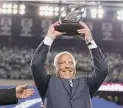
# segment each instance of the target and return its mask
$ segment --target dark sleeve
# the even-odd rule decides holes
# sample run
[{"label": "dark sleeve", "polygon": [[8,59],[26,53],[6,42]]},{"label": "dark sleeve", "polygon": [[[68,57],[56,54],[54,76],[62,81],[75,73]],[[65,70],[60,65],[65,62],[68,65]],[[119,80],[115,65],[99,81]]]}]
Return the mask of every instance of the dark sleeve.
[{"label": "dark sleeve", "polygon": [[50,47],[46,45],[42,42],[41,43],[36,50],[33,58],[31,62],[31,67],[34,80],[40,95],[42,97],[44,96],[48,86],[49,78],[50,80],[50,75],[49,75],[46,73],[44,65],[46,65],[43,63],[45,63],[48,52],[50,48]]},{"label": "dark sleeve", "polygon": [[15,88],[11,88],[13,89],[0,89],[0,105],[6,105],[17,104],[18,103],[18,99],[16,97],[16,93]]},{"label": "dark sleeve", "polygon": [[99,88],[105,79],[108,73],[108,66],[107,61],[104,55],[100,49],[99,47],[95,48],[90,50],[90,51],[94,64],[94,69],[92,73],[88,76],[87,77],[87,84],[88,82],[91,98],[92,98],[95,93]]}]

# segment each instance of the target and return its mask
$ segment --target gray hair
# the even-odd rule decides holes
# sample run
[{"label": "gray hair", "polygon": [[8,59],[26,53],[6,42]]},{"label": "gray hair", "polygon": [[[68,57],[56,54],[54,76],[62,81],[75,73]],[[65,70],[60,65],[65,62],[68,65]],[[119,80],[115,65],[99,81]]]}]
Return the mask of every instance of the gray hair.
[{"label": "gray hair", "polygon": [[75,59],[71,53],[66,51],[62,52],[61,52],[56,55],[54,59],[54,67],[57,68],[58,64],[59,57],[64,54],[67,54],[71,56],[73,61],[74,66],[76,67],[76,64]]}]

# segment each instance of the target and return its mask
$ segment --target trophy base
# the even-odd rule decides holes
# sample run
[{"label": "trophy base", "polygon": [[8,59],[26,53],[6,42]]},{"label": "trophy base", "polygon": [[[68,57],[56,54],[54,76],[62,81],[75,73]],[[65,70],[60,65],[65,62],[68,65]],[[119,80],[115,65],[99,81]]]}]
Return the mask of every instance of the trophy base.
[{"label": "trophy base", "polygon": [[55,31],[56,30],[60,32],[66,32],[65,36],[66,35],[71,36],[75,35],[79,35],[80,34],[76,31],[79,29],[82,29],[83,28],[80,24],[74,23],[64,23],[60,24],[60,25],[55,27]]}]

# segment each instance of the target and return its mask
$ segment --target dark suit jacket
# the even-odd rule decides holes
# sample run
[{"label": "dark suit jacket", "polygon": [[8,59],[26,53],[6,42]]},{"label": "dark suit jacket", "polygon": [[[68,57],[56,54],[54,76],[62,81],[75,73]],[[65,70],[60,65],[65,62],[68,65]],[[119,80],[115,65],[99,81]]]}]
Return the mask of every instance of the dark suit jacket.
[{"label": "dark suit jacket", "polygon": [[4,105],[17,104],[18,100],[16,97],[16,93],[15,88],[10,88],[12,89],[0,89],[0,105]]},{"label": "dark suit jacket", "polygon": [[[103,82],[106,77],[108,73],[108,67],[107,62],[102,52],[99,47],[95,48],[90,50],[94,64],[94,71],[88,76],[84,78],[79,78],[75,80],[75,85],[73,97],[74,101],[71,98],[71,96],[66,94],[69,90],[68,86],[69,86],[66,80],[65,79],[60,81],[60,78],[54,77],[52,75],[48,75],[45,70],[44,65],[50,47],[46,45],[42,42],[37,49],[31,63],[32,71],[34,79],[35,82],[41,97],[44,98],[46,97],[50,99],[46,102],[49,102],[49,104],[47,108],[92,108],[91,105],[90,98],[92,98],[95,93]],[[70,104],[71,105],[66,105],[66,104]],[[72,100],[68,100],[69,99],[70,99]]]}]

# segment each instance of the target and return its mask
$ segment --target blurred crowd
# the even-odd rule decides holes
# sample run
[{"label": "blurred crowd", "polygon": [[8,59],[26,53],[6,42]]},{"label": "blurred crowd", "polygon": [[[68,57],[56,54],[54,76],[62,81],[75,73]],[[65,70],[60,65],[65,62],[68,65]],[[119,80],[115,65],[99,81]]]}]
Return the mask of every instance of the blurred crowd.
[{"label": "blurred crowd", "polygon": [[[4,47],[0,48],[0,79],[30,79],[32,78],[30,65],[31,59],[34,53],[34,49],[32,48],[26,48],[8,47]],[[123,67],[123,56],[121,53],[111,52],[105,52],[105,54],[107,58],[109,66],[110,73],[109,74],[106,80],[106,81],[113,82],[123,82],[123,71],[122,73]],[[88,51],[77,52],[73,51],[72,53],[76,60],[78,75],[83,75],[90,74],[87,72],[91,72],[91,71],[93,68],[93,63],[90,55]],[[51,50],[48,55],[48,59],[46,61],[46,67],[48,71],[52,73],[53,71],[53,62],[55,55],[60,51],[53,51]]]},{"label": "blurred crowd", "polygon": [[30,61],[33,53],[33,49],[23,48],[24,49],[15,47],[11,48],[7,47],[3,47],[1,48],[0,49],[0,78],[3,79],[1,78],[6,79],[30,79],[32,78],[31,75]]}]

